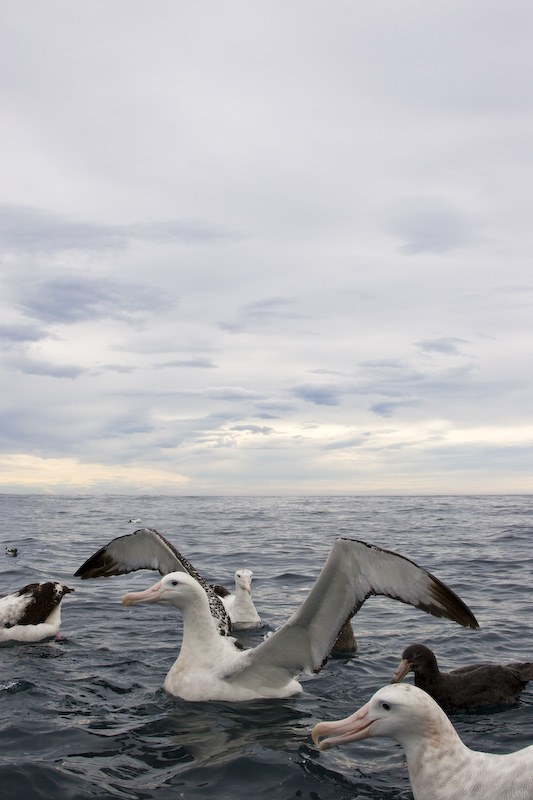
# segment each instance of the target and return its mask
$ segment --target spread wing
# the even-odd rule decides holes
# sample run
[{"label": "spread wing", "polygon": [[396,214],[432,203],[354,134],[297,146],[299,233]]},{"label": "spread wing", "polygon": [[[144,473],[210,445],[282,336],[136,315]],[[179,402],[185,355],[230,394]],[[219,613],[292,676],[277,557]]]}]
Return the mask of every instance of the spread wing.
[{"label": "spread wing", "polygon": [[131,534],[116,538],[93,554],[76,572],[75,576],[84,579],[124,574],[141,569],[157,570],[163,575],[176,571],[195,572],[194,568],[179,552],[176,548],[154,529],[142,528]]},{"label": "spread wing", "polygon": [[324,664],[343,624],[356,613],[369,596],[384,595],[411,605],[437,617],[445,617],[466,627],[477,628],[478,624],[473,614],[454,592],[434,576],[404,556],[357,540],[341,538],[335,541],[325,564],[307,598],[289,620],[250,652],[242,670],[235,677],[241,685],[248,681],[254,686],[260,673],[263,683],[270,678],[277,684],[282,674],[292,677],[304,672],[311,674],[319,671]]},{"label": "spread wing", "polygon": [[75,572],[75,576],[84,579],[114,576],[142,569],[154,570],[163,575],[176,571],[182,571],[191,575],[202,585],[208,596],[212,614],[221,633],[225,635],[230,633],[231,627],[221,600],[187,559],[155,529],[141,528],[133,533],[115,538],[108,544],[97,551]]}]

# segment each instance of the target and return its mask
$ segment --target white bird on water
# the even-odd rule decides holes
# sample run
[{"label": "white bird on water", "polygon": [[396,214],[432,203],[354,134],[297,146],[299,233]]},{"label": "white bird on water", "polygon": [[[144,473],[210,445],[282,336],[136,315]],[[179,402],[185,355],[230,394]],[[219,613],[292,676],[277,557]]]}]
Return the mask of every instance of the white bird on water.
[{"label": "white bird on water", "polygon": [[61,621],[61,603],[64,596],[75,590],[56,581],[29,584],[0,599],[0,642],[14,641],[27,642],[34,642],[58,635]]},{"label": "white bird on water", "polygon": [[405,751],[414,800],[533,800],[533,745],[509,754],[493,754],[471,750],[462,742],[446,714],[428,694],[418,687],[405,684],[396,684],[379,689],[366,705],[344,720],[318,723],[311,733],[316,745],[322,737],[327,736],[319,744],[320,750],[371,737],[390,737],[399,743]]},{"label": "white bird on water", "polygon": [[470,628],[478,628],[476,618],[460,599],[434,576],[403,556],[360,541],[342,538],[334,542],[327,560],[307,598],[289,620],[252,650],[237,649],[233,637],[220,637],[211,615],[206,592],[194,578],[183,572],[171,572],[146,591],[126,594],[122,601],[125,606],[150,603],[174,606],[181,611],[183,618],[183,637],[178,657],[165,678],[164,687],[170,694],[189,700],[243,701],[262,698],[285,698],[303,690],[297,678],[303,672],[311,675],[322,668],[341,627],[371,595],[384,595],[413,605],[433,615],[450,619]]},{"label": "white bird on water", "polygon": [[223,587],[218,585],[213,587],[221,599],[225,609],[231,621],[232,629],[237,630],[243,630],[256,628],[261,626],[261,618],[257,611],[252,598],[251,584],[253,576],[253,572],[248,569],[240,569],[235,572],[234,578],[235,582],[235,594],[230,593]]}]

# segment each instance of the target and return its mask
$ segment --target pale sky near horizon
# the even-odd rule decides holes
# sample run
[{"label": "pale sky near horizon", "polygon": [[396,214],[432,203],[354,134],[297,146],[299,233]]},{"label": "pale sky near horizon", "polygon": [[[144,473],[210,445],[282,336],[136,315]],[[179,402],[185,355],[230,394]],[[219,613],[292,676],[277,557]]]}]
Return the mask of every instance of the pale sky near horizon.
[{"label": "pale sky near horizon", "polygon": [[0,57],[3,104],[0,151],[1,353],[0,493],[370,494],[533,493],[533,173],[533,6],[525,0],[225,0],[24,0],[0,0]]}]

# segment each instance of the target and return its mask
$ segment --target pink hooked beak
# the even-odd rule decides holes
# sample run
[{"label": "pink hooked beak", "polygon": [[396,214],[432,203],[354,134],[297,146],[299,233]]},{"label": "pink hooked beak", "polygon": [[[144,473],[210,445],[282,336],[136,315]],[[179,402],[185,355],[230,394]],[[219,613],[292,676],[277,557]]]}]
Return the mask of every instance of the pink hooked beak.
[{"label": "pink hooked beak", "polygon": [[126,594],[122,599],[122,605],[126,607],[134,604],[138,604],[156,602],[159,600],[161,593],[161,581],[158,581],[156,584],[141,592],[134,592]]},{"label": "pink hooked beak", "polygon": [[[342,720],[336,721],[318,723],[314,728],[311,735],[314,743],[318,746],[321,751],[348,742],[362,740],[371,736],[371,726],[375,720],[371,719],[368,715],[369,709],[369,703],[368,703],[350,716]],[[327,737],[319,743],[319,739],[324,736]]]}]

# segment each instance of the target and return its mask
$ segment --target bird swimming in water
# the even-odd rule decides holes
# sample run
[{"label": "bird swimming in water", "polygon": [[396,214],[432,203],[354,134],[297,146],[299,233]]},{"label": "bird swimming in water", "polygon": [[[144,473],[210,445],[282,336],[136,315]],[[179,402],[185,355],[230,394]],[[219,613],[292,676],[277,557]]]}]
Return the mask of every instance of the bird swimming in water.
[{"label": "bird swimming in water", "polygon": [[220,596],[227,614],[229,615],[233,630],[242,630],[256,628],[261,626],[261,619],[257,611],[252,598],[251,584],[253,576],[253,572],[248,569],[240,569],[235,572],[234,578],[235,582],[235,593],[233,594],[223,587],[218,585],[213,586],[216,593]]},{"label": "bird swimming in water", "polygon": [[0,642],[14,641],[29,642],[34,642],[58,635],[61,621],[61,603],[64,596],[75,590],[56,581],[29,584],[18,590],[0,599]]},{"label": "bird swimming in water", "polygon": [[533,662],[503,664],[479,663],[454,669],[447,673],[440,672],[434,652],[423,644],[417,643],[410,645],[403,651],[400,663],[392,678],[391,683],[400,682],[411,671],[413,672],[415,685],[429,693],[444,710],[450,711],[483,705],[515,702],[529,681],[533,680]]},{"label": "bird swimming in water", "polygon": [[183,637],[179,655],[166,677],[164,686],[169,693],[187,700],[201,701],[206,700],[235,701],[291,696],[303,690],[297,678],[302,671],[311,675],[322,668],[341,627],[371,595],[385,595],[412,605],[428,613],[453,620],[464,626],[479,627],[473,614],[455,594],[435,577],[403,556],[357,540],[342,538],[334,542],[327,560],[307,598],[285,623],[253,649],[237,650],[234,638],[219,636],[211,614],[205,589],[189,574],[180,571],[167,574],[156,584],[143,592],[128,593],[122,600],[124,606],[152,603],[174,606],[180,610],[183,617]]},{"label": "bird swimming in water", "polygon": [[366,705],[344,720],[317,723],[312,732],[312,740],[322,750],[371,737],[388,737],[398,742],[405,751],[414,800],[533,800],[533,745],[508,754],[493,754],[471,750],[463,743],[446,714],[430,696],[420,688],[407,684],[392,684],[377,691]]}]

